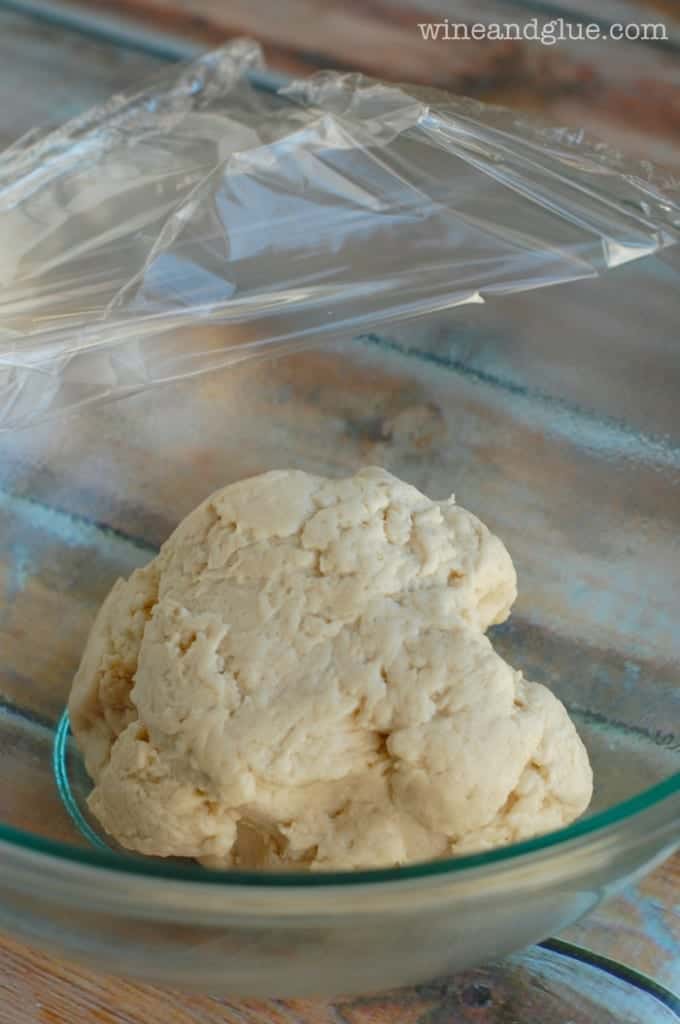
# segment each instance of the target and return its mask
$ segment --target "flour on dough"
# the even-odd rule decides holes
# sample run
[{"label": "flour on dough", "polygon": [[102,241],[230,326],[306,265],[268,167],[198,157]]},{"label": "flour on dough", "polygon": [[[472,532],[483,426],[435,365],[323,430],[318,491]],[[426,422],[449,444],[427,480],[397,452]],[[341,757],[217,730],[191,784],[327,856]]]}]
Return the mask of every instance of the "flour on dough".
[{"label": "flour on dough", "polygon": [[210,866],[348,869],[395,865],[494,847],[566,825],[585,810],[592,794],[592,777],[587,754],[562,704],[546,688],[527,680],[496,654],[484,631],[507,617],[516,595],[516,574],[504,545],[476,517],[450,501],[436,502],[381,469],[368,468],[348,479],[331,480],[297,471],[276,471],[236,483],[212,495],[183,521],[151,563],[115,585],[96,618],[68,703],[73,731],[95,785],[88,803],[101,825],[123,846],[146,854],[195,858]]}]

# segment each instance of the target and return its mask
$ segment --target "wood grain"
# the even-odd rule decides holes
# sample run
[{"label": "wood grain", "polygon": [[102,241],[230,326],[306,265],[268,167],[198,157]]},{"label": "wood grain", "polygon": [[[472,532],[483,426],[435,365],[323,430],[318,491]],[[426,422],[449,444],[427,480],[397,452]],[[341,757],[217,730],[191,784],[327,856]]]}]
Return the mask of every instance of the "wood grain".
[{"label": "wood grain", "polygon": [[[413,0],[351,0],[262,0],[256,6],[245,0],[231,0],[228,6],[214,0],[99,0],[83,10],[98,8],[127,18],[133,29],[136,24],[181,34],[208,47],[245,33],[261,41],[271,66],[288,74],[305,75],[321,67],[351,68],[390,79],[433,85],[536,112],[553,122],[585,126],[623,151],[676,170],[680,167],[680,110],[677,99],[680,83],[679,56],[648,45],[622,43],[562,43],[552,48],[524,42],[465,41],[457,44],[421,40],[418,23],[442,15]],[[0,118],[0,146],[30,126],[60,122],[126,84],[140,80],[158,65],[157,59],[0,11],[0,95],[13,96]],[[460,21],[474,20],[476,9],[470,0],[461,6]],[[508,11],[491,3],[484,6],[498,21],[509,20]],[[641,18],[651,16],[646,4],[641,6]]]},{"label": "wood grain", "polygon": [[[449,6],[426,0],[262,0],[254,5],[248,0],[162,0],[97,0],[95,7],[120,13],[157,29],[171,31],[211,45],[245,34],[261,41],[271,66],[288,73],[304,75],[319,67],[349,68],[387,79],[431,85],[539,112],[552,121],[591,125],[594,131],[635,155],[653,159],[670,167],[680,167],[680,109],[677,103],[680,74],[678,55],[654,46],[620,41],[561,41],[555,47],[527,41],[423,40],[418,24],[441,19],[444,14],[454,17]],[[481,18],[505,24],[536,16],[535,8],[507,7],[501,3],[464,0],[455,6],[455,20],[470,24]],[[625,8],[641,22],[660,19],[659,11],[647,2],[628,3]],[[609,2],[596,7],[599,18],[620,15],[621,5]],[[678,32],[678,12],[667,5],[661,18]],[[538,21],[551,20],[548,13]]]},{"label": "wood grain", "polygon": [[0,149],[29,130],[60,124],[96,103],[105,102],[111,94],[148,76],[160,63],[152,57],[99,43],[85,37],[0,9]]},{"label": "wood grain", "polygon": [[[127,11],[212,43],[244,31],[262,38],[277,67],[298,73],[329,64],[354,67],[400,79],[413,78],[537,109],[553,117],[591,126],[624,148],[678,167],[677,61],[667,56],[636,58],[625,81],[629,49],[618,51],[600,65],[600,56],[512,52],[479,48],[452,53],[449,49],[418,46],[413,32],[414,10],[403,4],[400,11],[384,2],[320,4],[298,0],[271,0],[258,4],[235,3],[129,0]],[[424,1004],[415,992],[346,1008],[323,1002],[233,1002],[167,992],[93,974],[15,944],[9,939],[0,941],[0,1024],[218,1024],[291,1024],[298,1021],[319,1024],[351,1020],[352,1024],[414,1023],[426,1008],[434,1020],[455,1021],[450,1010],[432,998]],[[158,61],[1,11],[0,34],[0,145],[40,123],[58,123],[147,74]],[[669,986],[680,989],[680,858],[675,857],[617,900],[610,901],[568,932],[568,937],[645,970]],[[69,670],[93,605],[107,584],[105,562],[100,576],[93,576],[87,602],[67,601],[67,594],[39,582],[30,598],[46,622],[57,622],[54,635],[42,650],[29,648],[16,633],[22,609],[2,624],[3,638],[22,659],[14,678],[1,680],[11,698],[26,694],[26,675],[56,687],[53,711],[57,713]],[[361,452],[370,459],[383,442],[383,426],[405,412],[402,435],[414,444],[413,466],[419,457],[418,439],[428,434],[429,413],[420,396],[401,391],[399,379],[361,376],[350,405],[337,404],[339,464]],[[311,398],[300,406],[300,419],[288,422],[284,435],[292,446],[300,435],[313,436],[314,406]],[[160,537],[169,523],[161,496],[138,526],[143,536]],[[313,394],[314,364],[307,364],[308,379],[298,373],[281,383],[280,401],[291,387]],[[206,478],[219,475],[221,468],[197,437],[187,459],[203,458]],[[241,474],[272,455],[263,440],[263,449],[253,455],[244,450],[230,471]],[[141,557],[138,549],[117,549],[111,553],[111,569]],[[146,459],[143,437],[132,446],[141,480]],[[221,381],[215,377],[204,382],[206,400],[217,399]],[[384,414],[378,423],[374,413],[377,387],[381,388]],[[70,571],[82,577],[82,555],[75,551]],[[0,587],[12,588],[5,566],[0,572]],[[50,552],[45,546],[43,562],[49,578]],[[659,0],[653,5],[673,13],[673,5]],[[35,697],[35,708],[44,707],[44,693]],[[53,796],[46,789],[41,798],[48,805]],[[325,457],[320,447],[309,458]],[[130,510],[117,510],[127,522]],[[85,506],[95,499],[83,492]]]},{"label": "wood grain", "polygon": [[651,976],[663,981],[670,988],[680,994],[680,853],[676,855],[637,885],[629,887],[621,897],[601,905],[594,913],[563,933],[562,937],[605,953],[610,957],[632,965]]},{"label": "wood grain", "polygon": [[[448,983],[440,981],[417,989],[405,989],[380,996],[339,1001],[302,999],[232,1000],[156,988],[89,972],[7,939],[0,939],[0,1024],[339,1024],[413,1024],[443,1020],[451,1024],[510,1024],[516,1020],[511,1011],[507,1018],[490,1006],[485,1013],[472,1006],[469,1012],[456,1012],[447,999]],[[585,934],[581,926],[568,932],[568,938],[604,945],[609,955],[618,956],[673,988],[679,986],[677,956],[661,951],[639,922],[639,914],[656,913],[659,902],[676,899],[680,880],[680,858],[675,859],[622,899],[611,901],[591,914]],[[665,930],[663,944],[680,943],[680,920],[676,913],[670,921],[653,927]]]},{"label": "wood grain", "polygon": [[[355,343],[353,351],[325,350],[197,379],[189,395],[181,386],[124,403],[125,417],[114,403],[85,414],[79,434],[67,443],[68,423],[50,424],[21,450],[21,464],[11,469],[13,489],[58,501],[62,512],[53,516],[22,498],[8,502],[0,529],[0,563],[21,544],[31,552],[31,563],[23,562],[24,585],[5,603],[0,642],[14,664],[14,677],[0,680],[10,701],[33,699],[36,710],[56,716],[62,706],[90,619],[113,576],[148,558],[149,552],[121,537],[123,530],[158,543],[184,511],[220,483],[270,467],[297,462],[303,452],[307,469],[336,473],[362,462],[380,462],[440,492],[444,481],[457,479],[475,507],[486,496],[485,518],[494,515],[515,552],[526,546],[527,518],[519,526],[502,512],[514,480],[528,481],[533,503],[546,485],[545,472],[553,474],[552,493],[554,523],[568,543],[569,501],[589,491],[583,465],[567,454],[557,467],[555,453],[546,453],[545,424],[510,426],[500,448],[492,411],[485,410],[481,390],[469,387],[462,375],[456,383],[443,381],[444,368],[435,366],[416,379],[408,359]],[[570,931],[570,937],[646,970],[670,984],[677,984],[680,923],[675,907],[679,863],[675,861]],[[94,989],[98,1006],[109,1006],[110,1021],[125,1020],[127,996],[143,1020],[150,1019],[145,1000],[155,998],[142,986],[117,984],[114,1002],[109,982],[53,964],[48,999],[64,998],[58,979],[85,987],[84,1001]],[[614,484],[608,480],[604,521],[613,523],[631,488],[624,477]],[[29,808],[35,814],[36,802],[52,832],[56,818],[49,772]],[[177,996],[170,1002],[210,1021],[224,1004]],[[36,619],[43,623],[41,645],[26,644],[26,628]],[[644,500],[667,505],[652,478]],[[174,456],[167,466],[155,453],[162,437]],[[661,668],[649,661],[641,674],[648,683]],[[277,1020],[269,1004],[258,1009],[261,1018]],[[528,599],[528,606],[550,602],[540,593]],[[642,517],[656,520],[660,511],[651,504]],[[5,585],[17,576],[15,563],[5,571]],[[303,1004],[310,1020],[322,1004]],[[2,805],[1,814],[18,814],[22,807]],[[8,447],[1,461],[5,473],[12,464]],[[539,530],[527,529],[531,545],[537,545]],[[562,608],[556,617],[567,622],[568,614]],[[160,1002],[154,1012],[171,1012]]]}]

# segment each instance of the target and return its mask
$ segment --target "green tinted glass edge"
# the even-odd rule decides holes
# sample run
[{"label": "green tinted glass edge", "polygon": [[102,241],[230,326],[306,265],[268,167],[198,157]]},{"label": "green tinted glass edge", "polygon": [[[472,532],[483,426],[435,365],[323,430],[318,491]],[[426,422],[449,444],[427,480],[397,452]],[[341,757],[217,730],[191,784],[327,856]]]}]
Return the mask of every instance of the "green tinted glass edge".
[{"label": "green tinted glass edge", "polygon": [[[278,887],[372,884],[401,881],[459,873],[466,870],[509,862],[527,854],[550,850],[571,840],[595,834],[651,808],[680,792],[680,771],[635,796],[567,827],[538,837],[487,852],[399,867],[345,872],[302,873],[288,872],[280,874],[259,872],[216,871],[198,867],[152,862],[140,857],[125,857],[106,850],[100,838],[94,833],[96,849],[86,850],[44,838],[0,823],[0,840],[31,852],[53,856],[68,862],[155,878],[198,882],[212,885]],[[69,720],[65,711],[56,731],[54,745],[54,765],[57,786],[63,772],[62,752],[69,733]],[[85,823],[85,833],[91,841],[89,826]]]},{"label": "green tinted glass edge", "polygon": [[[133,857],[127,858],[106,851],[101,840],[93,833],[97,849],[85,850],[47,839],[0,823],[0,841],[30,852],[52,856],[68,862],[144,876],[210,884],[278,887],[368,884],[432,877],[510,861],[526,854],[545,851],[575,839],[598,833],[649,809],[680,792],[680,771],[637,795],[589,818],[578,821],[568,827],[536,838],[483,853],[396,868],[365,871],[313,874],[288,873],[280,875],[251,872],[220,872],[198,868],[172,866],[148,862]],[[282,76],[255,73],[252,84],[267,91],[276,91],[287,79]],[[68,27],[100,36],[108,35],[102,24],[86,25],[82,22]],[[168,52],[167,46],[155,55],[170,61],[192,57],[193,53]],[[143,43],[136,47],[152,54],[154,49]],[[0,0],[0,6],[17,7],[9,0]],[[34,10],[32,14],[42,19],[46,12]],[[117,40],[127,45],[130,40]]]},{"label": "green tinted glass edge", "polygon": [[538,943],[539,948],[561,957],[570,959],[604,973],[652,997],[666,1007],[680,1019],[680,997],[672,991],[648,975],[627,964],[598,953],[588,947],[580,946],[562,939],[552,938]]}]

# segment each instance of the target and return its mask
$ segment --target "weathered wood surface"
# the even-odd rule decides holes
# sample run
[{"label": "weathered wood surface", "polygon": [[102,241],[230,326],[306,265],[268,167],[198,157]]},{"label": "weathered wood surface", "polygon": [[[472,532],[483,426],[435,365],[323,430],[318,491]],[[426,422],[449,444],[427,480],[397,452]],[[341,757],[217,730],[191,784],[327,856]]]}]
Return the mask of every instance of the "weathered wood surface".
[{"label": "weathered wood surface", "polygon": [[0,9],[0,149],[30,130],[59,124],[97,103],[104,102],[115,92],[151,74],[159,62],[152,57],[97,42],[74,33],[67,33],[53,26]]},{"label": "weathered wood surface", "polygon": [[[236,0],[103,0],[87,5],[74,0],[66,4],[76,12],[102,12],[162,34],[169,32],[209,47],[236,36],[249,35],[261,41],[272,68],[301,76],[321,67],[352,68],[390,79],[433,85],[541,113],[551,121],[587,128],[609,140],[615,147],[676,170],[680,168],[680,59],[678,53],[651,45],[620,41],[561,42],[553,47],[527,41],[423,41],[417,24],[452,14],[449,7],[435,0],[262,0],[257,4]],[[3,114],[0,141],[11,138],[15,124],[61,120],[78,110],[78,85],[85,104],[102,99],[124,82],[131,82],[153,64],[152,59],[126,50],[98,45],[44,25],[27,27],[19,18],[0,11],[0,94],[13,96]],[[623,9],[630,21],[663,21],[676,40],[680,39],[680,16],[674,3],[611,1],[596,6],[598,19],[617,18]],[[456,8],[456,20],[471,23],[480,18],[502,22],[522,20],[514,7],[466,0]]]},{"label": "weathered wood surface", "polygon": [[[337,1018],[336,1009],[325,1003],[228,1003],[203,997],[161,994],[149,988],[98,977],[3,940],[0,944],[0,1024],[118,1024],[232,1021],[324,1021]],[[0,12],[0,143],[8,142],[36,124],[60,122],[156,67],[156,61]],[[111,533],[110,551],[98,560],[99,572],[91,575],[91,591],[69,601],[61,584],[55,588],[50,562],[49,531],[36,515],[33,530],[44,538],[44,572],[28,596],[17,593],[11,614],[1,624],[2,642],[18,659],[13,676],[3,676],[0,684],[7,699],[27,698],[26,678],[35,683],[34,708],[57,715],[73,661],[95,603],[108,582],[106,574],[145,559],[144,551]],[[680,987],[680,917],[677,905],[680,882],[680,859],[674,858],[620,898],[607,903],[569,933],[570,938],[643,969],[670,986]],[[420,394],[406,390],[399,379],[360,374],[349,405],[338,398],[331,412],[337,421],[336,464],[389,457],[389,439],[401,439],[403,454],[414,468],[422,457],[422,445],[444,443],[441,420]],[[104,522],[113,514],[112,527],[129,526],[132,511],[137,517],[138,536],[158,541],[181,509],[168,511],[168,491],[158,490],[159,480],[144,480],[155,430],[166,429],[160,421],[149,421],[147,435],[119,440],[127,449],[140,491],[136,509],[101,505],[102,496],[87,492],[87,474],[101,472],[95,461],[83,461],[75,470],[80,491],[64,489],[62,505],[71,499]],[[326,454],[315,438],[314,363],[282,380],[274,399],[282,409],[294,397],[298,407],[295,418],[283,416],[280,435],[236,456],[238,436],[230,452],[229,475],[238,476],[273,458],[269,445],[281,444],[280,459],[304,436],[312,440],[308,458],[321,468]],[[386,75],[391,69],[347,48],[344,62],[334,49],[315,60],[303,23],[290,40],[291,5],[278,2],[266,29],[273,54],[282,53],[279,66],[300,71],[315,64],[347,63]],[[611,138],[619,131],[627,144],[635,135],[641,147],[665,146],[674,163],[676,140],[666,115],[662,132],[651,135],[605,105],[592,106],[598,129],[605,122]],[[426,1009],[411,995],[355,1009],[351,1019],[410,1024]],[[221,481],[223,467],[195,425],[186,449],[187,467],[203,459],[206,482]],[[265,410],[248,408],[252,395],[223,392],[223,375],[202,382],[206,401],[237,401],[253,418]],[[30,614],[55,625],[53,634],[41,646],[27,644],[19,632],[30,600]],[[245,22],[227,28],[208,23],[207,34],[213,41],[235,31],[264,31],[252,22],[254,6],[231,4]],[[357,20],[364,10],[375,20],[378,4],[342,4],[353,30],[347,35],[330,30],[326,34],[346,41],[364,32]],[[561,379],[574,402],[579,400],[579,389],[588,386],[572,353],[573,373],[565,366]],[[381,53],[406,44],[397,15],[380,35]],[[528,427],[525,472],[541,472],[542,453]],[[528,350],[526,371],[536,374],[539,391],[556,368],[537,364]],[[83,559],[88,557],[86,545],[74,548],[68,570],[85,580]],[[649,331],[658,345],[661,367],[670,343],[670,327],[665,322],[660,332]],[[56,463],[41,468],[45,491],[54,497],[55,469],[69,469]],[[2,602],[18,583],[5,564],[0,569]],[[564,94],[538,104],[552,113],[569,109],[570,100]],[[330,391],[323,400],[332,401],[332,356],[320,356]],[[511,95],[497,75],[488,92],[506,101]],[[577,95],[571,120],[584,121],[586,104]],[[47,784],[39,796],[49,817],[54,796]],[[27,452],[31,488],[41,483],[31,453]],[[202,496],[189,488],[182,489],[187,508]],[[400,62],[392,77],[419,77]],[[447,84],[460,88],[462,70],[454,68]],[[179,415],[173,426],[180,431],[189,421]],[[670,431],[675,415],[671,404],[666,411]],[[57,461],[60,445],[56,432],[53,455]],[[227,5],[209,5],[221,16]],[[53,689],[40,693],[41,680]],[[173,20],[175,30],[189,24]],[[507,472],[522,470],[518,461]],[[262,4],[258,20],[266,22]],[[192,473],[192,487],[201,485]]]},{"label": "weathered wood surface", "polygon": [[[272,66],[288,73],[304,75],[319,67],[349,68],[392,80],[419,82],[539,112],[554,122],[590,128],[623,150],[680,169],[680,112],[677,101],[680,85],[679,54],[648,45],[611,40],[561,41],[555,46],[528,41],[423,40],[418,24],[448,18],[469,25],[479,20],[515,23],[536,15],[536,8],[473,0],[464,0],[453,7],[438,0],[261,0],[256,5],[247,0],[108,0],[99,0],[89,8],[108,10],[210,45],[243,34],[259,39]],[[663,23],[680,39],[680,23],[677,5],[650,3],[643,0],[607,0],[594,6],[592,15],[603,21]],[[571,7],[583,14],[588,4],[570,2],[555,5],[555,14]],[[552,20],[549,11],[539,17],[539,24]]]},{"label": "weathered wood surface", "polygon": [[[148,558],[151,550],[124,538],[122,532],[158,544],[181,514],[218,484],[274,465],[299,464],[302,452],[306,468],[337,472],[362,462],[381,462],[438,493],[449,479],[475,509],[486,498],[485,517],[495,520],[524,565],[541,531],[503,519],[505,499],[517,510],[513,480],[528,482],[528,496],[551,474],[554,523],[568,543],[570,502],[589,489],[577,454],[551,448],[539,422],[508,421],[508,437],[501,447],[480,388],[441,381],[444,371],[437,367],[417,380],[407,371],[408,359],[393,357],[387,370],[378,350],[356,348],[354,363],[332,350],[197,379],[193,402],[179,386],[125,403],[126,417],[112,404],[80,418],[81,433],[65,447],[67,423],[50,424],[21,444],[5,442],[0,463],[12,489],[60,506],[57,514],[19,496],[3,502],[0,549],[19,539],[32,556],[21,565],[6,562],[0,644],[10,671],[0,677],[4,698],[57,720],[93,611],[116,573],[125,573]],[[677,985],[680,918],[675,907],[680,862],[676,859],[571,930],[570,936]],[[145,989],[113,983],[45,961],[41,979],[54,977],[40,997],[50,1007],[60,995],[57,978],[78,979],[77,1000],[108,1007],[111,1022],[123,1019],[136,998],[140,1019],[148,1019]],[[19,821],[22,808],[46,822],[48,832],[73,840],[72,830],[60,814],[48,769],[39,791],[32,789],[32,803],[14,799],[9,787],[0,794],[0,813],[35,829],[34,821]],[[610,505],[600,505],[602,494],[596,495],[592,514],[613,523],[629,486],[624,475],[615,487],[608,478]],[[173,1004],[197,1015],[223,1012],[223,1004],[176,995]],[[640,509],[641,519],[655,519],[664,496],[650,475],[649,509]],[[654,664],[653,641],[641,676],[647,683],[664,668]],[[42,623],[41,644],[26,643],[26,631],[35,620]],[[527,608],[548,603],[544,592],[526,599]],[[304,1003],[305,1020],[328,1009]],[[110,985],[132,1004],[112,1000]],[[275,1011],[266,1004],[257,1010],[266,1020]],[[154,454],[162,439],[168,463]],[[649,575],[657,580],[664,572],[661,565]],[[384,1012],[399,1018],[393,1003]],[[570,610],[560,607],[558,617],[566,619]],[[167,1012],[160,1002],[155,1013]]]},{"label": "weathered wood surface", "polygon": [[[439,979],[430,985],[393,991],[382,995],[335,1000],[230,1000],[157,989],[116,978],[96,976],[74,965],[64,963],[6,940],[0,947],[0,1024],[203,1024],[388,1024],[431,1024],[440,1020],[450,1024],[521,1024],[528,1021],[546,1024],[601,1024],[605,1017],[574,1005],[557,1007],[535,974],[520,966],[496,965],[469,971],[455,978]],[[608,1024],[618,1019],[614,1008],[603,1007]],[[657,1007],[647,1005],[652,1015]]]}]

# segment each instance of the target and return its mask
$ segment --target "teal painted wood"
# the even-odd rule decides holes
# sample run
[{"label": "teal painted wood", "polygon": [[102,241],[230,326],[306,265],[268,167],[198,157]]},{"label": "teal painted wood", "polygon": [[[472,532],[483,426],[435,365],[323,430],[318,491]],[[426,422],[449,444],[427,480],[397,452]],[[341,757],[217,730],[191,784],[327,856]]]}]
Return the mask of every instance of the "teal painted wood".
[{"label": "teal painted wood", "polygon": [[93,40],[0,8],[0,147],[8,144],[29,130],[61,123],[96,103],[105,101],[111,94],[149,75],[160,64],[157,58]]},{"label": "teal painted wood", "polygon": [[[89,37],[0,9],[0,146],[40,125],[57,124],[151,73],[161,62],[160,57]],[[143,987],[102,979],[3,941],[0,945],[0,1024],[31,1022],[52,1024],[94,1021],[104,1024],[135,1020],[171,1022],[232,1020],[320,1022],[338,1018],[339,1009],[325,1004],[228,1004],[199,997],[165,995]],[[680,859],[676,858],[568,931],[568,937],[646,972],[672,988],[680,989]],[[343,1020],[415,1023],[434,1013],[446,1011],[448,1020],[456,1021],[450,987],[442,986],[438,994],[410,991],[375,1002],[354,1000],[351,1007],[342,1007]],[[479,1009],[458,1000],[459,1020],[482,1020]],[[670,129],[656,139],[675,160],[675,138]],[[620,132],[629,140],[636,134],[617,119],[611,135]],[[564,97],[555,109],[579,112],[579,104]],[[597,114],[598,126],[606,115]]]}]

